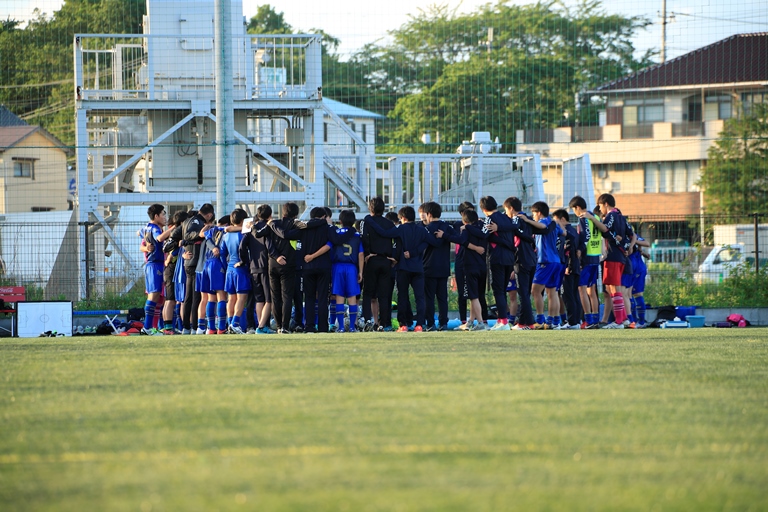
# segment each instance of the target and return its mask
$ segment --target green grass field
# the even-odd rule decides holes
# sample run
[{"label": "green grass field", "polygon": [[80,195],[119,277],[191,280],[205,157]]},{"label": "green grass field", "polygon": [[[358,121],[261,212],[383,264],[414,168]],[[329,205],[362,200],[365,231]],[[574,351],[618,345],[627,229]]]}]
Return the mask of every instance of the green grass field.
[{"label": "green grass field", "polygon": [[396,510],[768,510],[768,328],[679,330],[328,335],[52,338],[0,340],[0,506],[1,510],[152,510]]}]

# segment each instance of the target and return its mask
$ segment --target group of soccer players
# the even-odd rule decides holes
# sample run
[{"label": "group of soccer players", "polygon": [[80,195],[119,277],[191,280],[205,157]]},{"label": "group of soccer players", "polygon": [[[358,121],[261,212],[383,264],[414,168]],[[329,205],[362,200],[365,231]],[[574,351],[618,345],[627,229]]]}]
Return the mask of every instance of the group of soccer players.
[{"label": "group of soccer players", "polygon": [[[294,202],[284,203],[277,219],[269,205],[259,205],[252,220],[242,208],[216,220],[213,205],[205,203],[199,210],[177,212],[169,222],[163,205],[155,204],[148,208],[149,223],[139,232],[145,263],[146,302],[143,335],[191,334],[388,331],[417,332],[448,329],[448,294],[452,258],[461,324],[458,331],[645,327],[644,283],[646,271],[641,248],[648,245],[624,219],[610,194],[602,194],[593,214],[582,197],[574,197],[568,205],[579,221],[574,227],[565,208],[550,213],[547,203],[534,202],[528,215],[517,197],[507,198],[500,207],[492,195],[481,198],[477,207],[468,201],[460,205],[461,222],[449,223],[441,220],[442,208],[436,201],[422,204],[416,212],[410,205],[385,213],[386,205],[379,196],[369,200],[369,214],[359,220],[351,209],[340,212],[335,226],[330,208],[312,207],[308,221],[298,220],[299,208]],[[597,285],[601,271],[605,298],[604,316],[599,318]],[[486,285],[490,281],[496,312],[486,304]],[[397,309],[396,321],[391,316],[395,288]]]}]

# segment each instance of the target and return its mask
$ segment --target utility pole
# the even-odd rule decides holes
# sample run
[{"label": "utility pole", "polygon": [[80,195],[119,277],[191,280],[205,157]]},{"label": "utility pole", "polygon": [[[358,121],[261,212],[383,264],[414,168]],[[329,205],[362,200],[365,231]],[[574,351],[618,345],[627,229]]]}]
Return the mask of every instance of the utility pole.
[{"label": "utility pole", "polygon": [[662,0],[662,7],[661,16],[662,20],[661,25],[661,49],[660,58],[662,65],[665,61],[666,39],[666,27],[667,23],[666,4],[666,0]]}]

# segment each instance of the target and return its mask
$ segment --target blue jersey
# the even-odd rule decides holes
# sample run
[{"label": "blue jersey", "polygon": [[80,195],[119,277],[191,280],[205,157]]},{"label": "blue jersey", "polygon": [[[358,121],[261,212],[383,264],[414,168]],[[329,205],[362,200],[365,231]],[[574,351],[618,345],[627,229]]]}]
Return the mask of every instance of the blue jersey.
[{"label": "blue jersey", "polygon": [[203,243],[204,251],[204,259],[206,262],[217,258],[213,252],[214,247],[219,249],[219,254],[218,258],[222,266],[226,266],[226,259],[222,257],[221,250],[221,240],[225,233],[222,227],[215,226],[205,232],[205,242]]},{"label": "blue jersey", "polygon": [[227,262],[227,270],[234,269],[236,264],[240,262],[240,256],[239,252],[240,244],[244,236],[243,232],[240,231],[234,232],[225,233],[222,239],[221,246],[221,255]]},{"label": "blue jersey", "polygon": [[[359,254],[364,252],[362,243],[362,239],[358,233],[354,233],[345,243],[338,245],[332,245],[332,263],[351,263],[357,266]],[[340,234],[347,232],[349,228],[341,228],[337,231]]]},{"label": "blue jersey", "polygon": [[535,238],[537,253],[537,259],[538,263],[561,263],[561,258],[558,249],[558,239],[562,229],[555,223],[551,226],[554,221],[549,217],[545,217],[537,221],[547,226],[546,232],[537,234]]},{"label": "blue jersey", "polygon": [[141,229],[140,234],[144,243],[152,244],[154,248],[153,251],[145,253],[146,263],[164,263],[164,254],[162,250],[162,245],[155,240],[162,234],[162,228],[151,222]]}]

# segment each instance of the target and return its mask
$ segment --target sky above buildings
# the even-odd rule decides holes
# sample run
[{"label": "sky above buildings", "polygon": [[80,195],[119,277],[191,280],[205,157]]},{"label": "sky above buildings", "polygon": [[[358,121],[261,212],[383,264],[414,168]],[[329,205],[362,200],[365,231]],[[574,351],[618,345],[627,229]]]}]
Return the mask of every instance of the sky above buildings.
[{"label": "sky above buildings", "polygon": [[[387,31],[398,28],[407,22],[409,14],[416,14],[434,4],[443,4],[462,12],[471,12],[488,1],[482,0],[389,0],[364,2],[359,0],[334,0],[330,2],[311,2],[307,0],[285,0],[266,2],[243,0],[244,14],[249,20],[256,12],[258,5],[269,2],[277,11],[284,12],[286,21],[295,28],[306,31],[312,28],[320,28],[341,40],[339,51],[342,55],[349,55],[366,44],[379,40],[386,40]],[[768,32],[768,2],[764,0],[667,0],[667,15],[673,18],[667,26],[667,59],[673,58],[734,34],[748,32]],[[635,44],[639,51],[651,48],[658,50],[661,45],[661,18],[662,0],[612,0],[602,2],[608,13],[645,16],[655,22],[648,30],[637,35]],[[31,18],[36,7],[49,15],[60,8],[63,0],[0,0],[0,15],[4,19],[9,17],[25,22]],[[517,4],[532,3],[533,0],[511,0]],[[563,0],[570,7],[576,4],[576,0]]]}]

